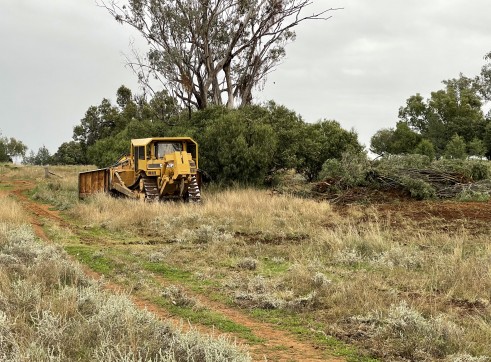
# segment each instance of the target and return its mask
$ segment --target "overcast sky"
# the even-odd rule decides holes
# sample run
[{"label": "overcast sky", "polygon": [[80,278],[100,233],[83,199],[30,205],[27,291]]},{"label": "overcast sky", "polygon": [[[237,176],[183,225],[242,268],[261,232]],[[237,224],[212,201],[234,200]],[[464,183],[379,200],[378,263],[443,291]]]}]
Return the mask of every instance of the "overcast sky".
[{"label": "overcast sky", "polygon": [[[419,93],[427,97],[434,91],[442,88],[441,80],[457,77],[461,72],[469,76],[477,75],[484,63],[483,56],[491,50],[491,26],[489,20],[491,5],[489,0],[314,0],[308,12],[331,7],[345,8],[332,13],[329,20],[304,23],[296,28],[297,39],[287,47],[287,56],[274,73],[270,75],[263,91],[255,94],[257,102],[273,100],[297,112],[305,121],[314,122],[323,119],[336,119],[346,129],[354,128],[358,132],[360,141],[368,147],[370,138],[378,129],[395,126],[398,110],[409,96]],[[19,139],[36,152],[43,144],[54,154],[60,144],[72,139],[73,126],[79,124],[89,106],[99,104],[104,97],[114,100],[116,91],[122,83],[139,93],[136,77],[125,65],[125,54],[130,54],[130,42],[134,41],[140,48],[145,45],[130,28],[117,24],[103,9],[96,6],[95,0],[0,0],[0,131],[2,135]]]}]

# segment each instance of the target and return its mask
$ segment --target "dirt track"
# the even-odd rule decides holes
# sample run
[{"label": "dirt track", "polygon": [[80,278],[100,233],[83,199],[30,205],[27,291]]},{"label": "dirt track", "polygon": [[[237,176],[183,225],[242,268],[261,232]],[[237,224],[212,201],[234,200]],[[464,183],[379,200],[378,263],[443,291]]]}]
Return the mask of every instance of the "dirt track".
[{"label": "dirt track", "polygon": [[[252,344],[247,347],[255,361],[303,361],[307,362],[324,361],[338,362],[345,360],[327,356],[324,350],[307,342],[301,341],[289,333],[275,328],[275,326],[257,321],[239,310],[211,300],[205,295],[192,295],[203,305],[209,309],[224,316],[235,323],[249,328],[253,334],[266,342]],[[17,180],[5,181],[1,183],[7,183],[15,187],[0,192],[14,195],[30,216],[30,221],[37,236],[46,242],[52,242],[46,234],[43,227],[46,221],[53,222],[61,227],[69,229],[84,242],[84,236],[77,231],[77,227],[71,224],[61,217],[58,212],[51,209],[50,205],[40,204],[27,197],[25,191],[33,188],[34,184],[27,181]],[[140,308],[145,308],[159,317],[187,329],[190,325],[175,316],[163,308],[136,296],[132,296],[133,303]],[[125,289],[109,280],[105,285],[110,292],[119,292]],[[213,329],[205,326],[193,325],[193,327],[204,333],[217,334]],[[86,274],[95,279],[99,278],[98,274],[85,267]],[[158,278],[163,286],[171,283],[163,277]],[[243,344],[247,346],[247,341],[238,340]],[[191,294],[194,292],[186,291]]]}]

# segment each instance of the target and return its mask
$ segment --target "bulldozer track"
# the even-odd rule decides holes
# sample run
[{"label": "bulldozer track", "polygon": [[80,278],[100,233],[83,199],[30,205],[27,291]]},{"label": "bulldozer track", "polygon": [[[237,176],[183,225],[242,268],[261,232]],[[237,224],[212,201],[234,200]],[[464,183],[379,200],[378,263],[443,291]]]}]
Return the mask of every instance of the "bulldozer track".
[{"label": "bulldozer track", "polygon": [[191,180],[189,184],[188,189],[189,200],[193,202],[200,202],[201,198],[201,196],[197,180],[196,175],[191,175]]},{"label": "bulldozer track", "polygon": [[146,176],[143,176],[143,183],[145,196],[145,200],[149,202],[155,202],[159,200],[159,193],[156,179],[154,178],[150,178]]}]

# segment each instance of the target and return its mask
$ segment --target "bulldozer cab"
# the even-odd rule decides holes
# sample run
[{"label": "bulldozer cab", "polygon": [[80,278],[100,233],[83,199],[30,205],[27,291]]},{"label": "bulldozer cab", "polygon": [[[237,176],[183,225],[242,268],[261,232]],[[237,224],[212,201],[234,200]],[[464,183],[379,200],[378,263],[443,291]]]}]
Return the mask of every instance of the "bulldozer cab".
[{"label": "bulldozer cab", "polygon": [[192,139],[188,137],[181,138],[177,137],[158,137],[156,138],[133,139],[131,143],[131,157],[134,161],[134,171],[138,173],[138,170],[145,170],[148,166],[148,164],[158,160],[162,160],[166,155],[184,151],[190,154],[197,168],[198,163],[197,148],[197,143]]},{"label": "bulldozer cab", "polygon": [[154,143],[154,154],[157,159],[161,159],[167,154],[173,153],[177,151],[183,151],[183,144],[180,142],[162,141],[158,141]]}]

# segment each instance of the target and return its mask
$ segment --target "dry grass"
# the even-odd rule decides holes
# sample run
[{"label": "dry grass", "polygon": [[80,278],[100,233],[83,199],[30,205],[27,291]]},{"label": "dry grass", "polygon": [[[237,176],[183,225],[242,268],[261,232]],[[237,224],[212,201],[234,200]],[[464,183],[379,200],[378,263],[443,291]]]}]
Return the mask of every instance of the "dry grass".
[{"label": "dry grass", "polygon": [[[220,286],[218,292],[238,305],[286,327],[297,328],[296,322],[305,328],[331,335],[360,347],[372,355],[388,361],[486,361],[491,354],[491,265],[490,228],[468,230],[465,225],[433,228],[437,220],[426,219],[424,224],[381,213],[370,207],[356,206],[339,211],[333,210],[329,204],[287,196],[276,196],[262,190],[228,190],[223,192],[205,193],[202,205],[174,203],[150,204],[110,198],[100,194],[85,202],[72,202],[67,213],[88,230],[107,229],[114,247],[144,261],[150,261],[190,272],[199,280],[204,280]],[[117,244],[122,231],[149,245],[130,246]],[[189,295],[184,298],[170,289],[166,295],[187,303]],[[296,323],[288,324],[293,317]]]},{"label": "dry grass", "polygon": [[[491,249],[487,244],[489,234],[471,235],[464,230],[450,234],[437,231],[394,228],[373,209],[354,207],[343,218],[327,204],[286,196],[272,196],[266,191],[231,190],[206,196],[203,206],[173,203],[154,205],[111,199],[101,195],[86,203],[79,204],[69,212],[89,225],[101,225],[110,230],[126,230],[158,240],[161,246],[152,248],[152,253],[162,253],[164,262],[223,283],[222,292],[229,295],[242,307],[279,310],[323,321],[325,326],[317,326],[325,332],[359,345],[386,360],[420,360],[449,358],[456,355],[491,356],[491,326],[487,321],[491,316],[489,302],[491,286]],[[404,330],[407,323],[417,323],[410,331]],[[366,325],[359,321],[364,319],[371,321]],[[414,322],[405,321],[408,314]]]},{"label": "dry grass", "polygon": [[0,211],[0,360],[5,361],[199,361],[250,361],[248,354],[226,337],[203,335],[194,330],[183,333],[146,311],[137,309],[125,295],[111,295],[103,292],[100,285],[88,279],[78,266],[74,264],[59,246],[40,244],[29,225],[24,224],[26,216],[18,204],[12,199],[0,195],[2,204]]},{"label": "dry grass", "polygon": [[20,205],[14,200],[6,194],[0,193],[0,219],[6,224],[20,225],[26,222],[27,216]]},{"label": "dry grass", "polygon": [[87,224],[100,225],[110,230],[119,230],[123,229],[150,235],[160,236],[169,240],[181,240],[199,243],[225,239],[233,234],[239,233],[255,235],[259,238],[276,238],[303,237],[307,235],[314,235],[319,224],[336,221],[337,216],[328,204],[286,196],[273,196],[266,191],[232,190],[206,196],[202,205],[175,203],[146,204],[138,201],[115,199],[102,194],[94,196],[89,202],[79,204],[70,211],[71,215]]}]

